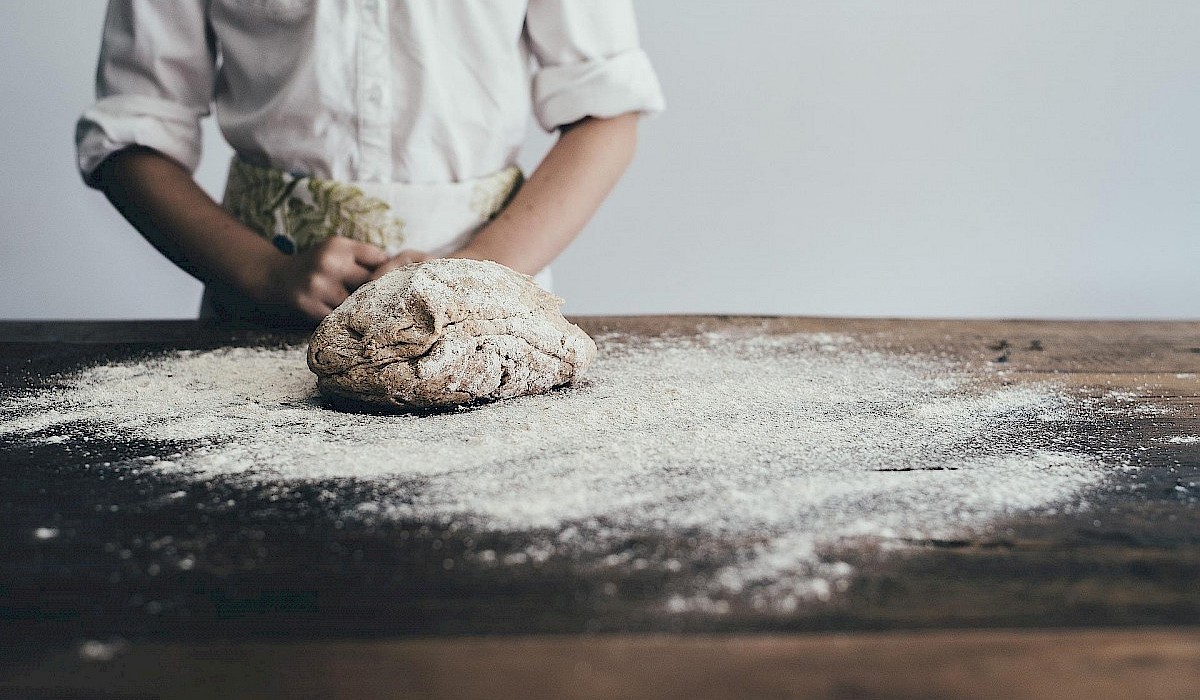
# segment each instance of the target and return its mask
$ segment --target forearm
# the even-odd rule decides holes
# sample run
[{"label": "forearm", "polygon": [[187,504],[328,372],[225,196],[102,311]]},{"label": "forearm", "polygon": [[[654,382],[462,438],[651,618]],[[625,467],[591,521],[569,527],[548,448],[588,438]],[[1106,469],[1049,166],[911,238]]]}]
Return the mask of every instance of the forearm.
[{"label": "forearm", "polygon": [[181,268],[201,281],[231,287],[251,296],[266,287],[266,277],[282,255],[270,244],[224,210],[205,193],[186,171],[172,160],[152,150],[134,148],[115,154],[102,164],[96,176],[101,189],[120,212],[149,242]]},{"label": "forearm", "polygon": [[638,114],[627,114],[609,119],[586,119],[564,130],[561,136],[503,212],[455,256],[494,260],[522,273],[535,274],[556,258],[579,233],[601,204],[629,165],[635,152]]}]

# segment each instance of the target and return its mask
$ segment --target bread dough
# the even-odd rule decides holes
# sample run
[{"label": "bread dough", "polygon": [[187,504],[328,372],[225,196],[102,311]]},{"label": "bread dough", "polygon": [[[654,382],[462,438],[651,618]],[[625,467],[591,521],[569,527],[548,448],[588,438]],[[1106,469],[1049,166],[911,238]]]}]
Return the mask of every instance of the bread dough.
[{"label": "bread dough", "polygon": [[402,267],[360,287],[321,323],[310,340],[308,366],[318,377],[318,391],[338,403],[361,408],[408,409],[436,408],[541,393],[574,380],[593,360],[597,349],[591,337],[561,316],[562,299],[542,289],[529,277],[492,262],[458,259],[440,259]]}]

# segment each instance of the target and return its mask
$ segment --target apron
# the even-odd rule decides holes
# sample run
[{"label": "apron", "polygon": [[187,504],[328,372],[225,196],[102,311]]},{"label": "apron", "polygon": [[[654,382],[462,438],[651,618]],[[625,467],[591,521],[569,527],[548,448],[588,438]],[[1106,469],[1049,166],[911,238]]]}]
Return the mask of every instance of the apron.
[{"label": "apron", "polygon": [[[393,255],[405,249],[418,250],[440,257],[459,249],[500,212],[523,183],[523,172],[515,165],[485,177],[451,183],[423,184],[375,182],[349,183],[295,175],[278,170],[256,166],[236,157],[231,165],[223,201],[223,208],[286,254],[299,254],[336,235],[372,244]],[[272,322],[262,312],[236,293],[213,284],[205,288],[200,317]],[[549,291],[552,281],[549,267],[534,275],[534,281]]]}]

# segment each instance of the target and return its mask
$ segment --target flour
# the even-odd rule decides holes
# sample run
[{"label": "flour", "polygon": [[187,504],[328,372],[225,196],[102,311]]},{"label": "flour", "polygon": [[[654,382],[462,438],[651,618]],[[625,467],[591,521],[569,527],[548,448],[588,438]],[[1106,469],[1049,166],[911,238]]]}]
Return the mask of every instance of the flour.
[{"label": "flour", "polygon": [[945,359],[871,352],[849,337],[825,335],[762,336],[727,333],[642,340],[613,335],[598,337],[600,353],[582,385],[462,411],[428,415],[375,416],[338,413],[321,405],[301,348],[178,352],[143,361],[97,366],[61,379],[59,385],[0,404],[0,433],[51,442],[85,434],[191,445],[175,455],[145,455],[127,467],[278,482],[347,477],[374,484],[369,498],[333,504],[338,517],[374,521],[397,518],[529,534],[532,544],[522,552],[470,552],[476,566],[516,566],[563,554],[621,570],[654,567],[670,573],[686,567],[679,552],[638,553],[623,544],[642,533],[694,533],[696,541],[717,543],[731,554],[717,572],[676,585],[662,604],[666,610],[722,612],[737,594],[764,608],[787,610],[806,600],[828,598],[845,586],[853,569],[825,554],[831,546],[902,546],[910,540],[964,537],[1007,515],[1065,505],[1104,477],[1105,465],[1058,442],[1061,422],[1076,420],[1078,407],[1063,393],[1047,385],[998,386],[990,375],[970,372]]}]

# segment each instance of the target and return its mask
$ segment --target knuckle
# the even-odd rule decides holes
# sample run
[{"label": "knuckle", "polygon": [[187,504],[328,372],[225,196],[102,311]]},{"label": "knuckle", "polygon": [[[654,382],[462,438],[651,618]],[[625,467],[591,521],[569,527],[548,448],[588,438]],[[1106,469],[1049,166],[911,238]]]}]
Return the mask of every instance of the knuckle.
[{"label": "knuckle", "polygon": [[316,269],[322,273],[332,273],[337,271],[341,265],[341,257],[331,254],[327,254],[319,257],[316,262]]},{"label": "knuckle", "polygon": [[301,289],[304,294],[310,295],[316,292],[320,287],[323,281],[323,276],[314,271],[305,276]]},{"label": "knuckle", "polygon": [[288,296],[286,300],[292,308],[302,309],[306,308],[309,302],[309,296],[305,293],[301,291],[295,291]]}]

